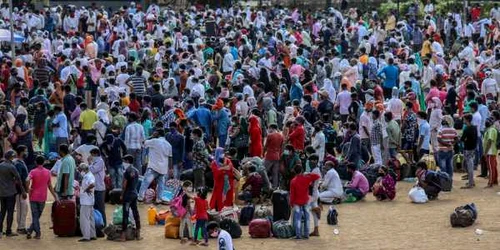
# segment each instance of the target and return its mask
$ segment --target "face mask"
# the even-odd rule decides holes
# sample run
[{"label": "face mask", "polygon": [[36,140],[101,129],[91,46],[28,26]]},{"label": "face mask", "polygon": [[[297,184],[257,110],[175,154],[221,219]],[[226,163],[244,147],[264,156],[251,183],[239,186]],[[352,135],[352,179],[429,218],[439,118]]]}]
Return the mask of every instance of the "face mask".
[{"label": "face mask", "polygon": [[381,177],[385,176],[385,174],[383,173],[378,173],[378,176]]},{"label": "face mask", "polygon": [[131,165],[130,163],[123,163],[124,168],[125,170],[129,168]]},{"label": "face mask", "polygon": [[289,150],[284,150],[283,154],[285,155],[289,155],[290,154]]}]

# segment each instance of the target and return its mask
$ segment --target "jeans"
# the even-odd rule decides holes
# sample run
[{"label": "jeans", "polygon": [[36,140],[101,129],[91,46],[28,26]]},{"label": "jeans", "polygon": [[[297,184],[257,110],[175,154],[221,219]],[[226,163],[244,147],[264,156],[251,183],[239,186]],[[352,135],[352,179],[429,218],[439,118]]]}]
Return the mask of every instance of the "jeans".
[{"label": "jeans", "polygon": [[146,191],[152,182],[156,179],[157,186],[156,193],[157,198],[156,196],[157,201],[161,201],[161,195],[163,191],[164,185],[164,179],[165,175],[163,175],[150,168],[148,168],[145,173],[143,181],[142,181],[139,193],[139,200],[143,200]]},{"label": "jeans", "polygon": [[[319,219],[316,213],[313,212],[312,214],[314,225],[315,228],[319,226]],[[318,207],[318,202],[317,197],[315,200],[309,203],[310,208],[314,208]]]},{"label": "jeans", "polygon": [[40,218],[44,209],[45,205],[45,202],[36,202],[32,201],[31,203],[30,201],[31,212],[32,218],[32,222],[28,230],[29,232],[30,233],[35,232],[37,236],[41,236],[40,223]]},{"label": "jeans", "polygon": [[124,200],[123,205],[123,210],[122,229],[127,228],[127,227],[129,220],[129,213],[130,215],[129,208],[130,210],[131,208],[134,219],[136,226],[137,231],[141,228],[140,221],[140,217],[137,205],[137,198],[135,198],[128,200]]},{"label": "jeans", "polygon": [[[191,221],[191,215],[188,211],[181,219],[181,222],[179,230],[179,234],[181,239],[189,238],[192,234],[193,236],[193,229]],[[185,229],[186,225],[188,229],[188,235],[185,235]]]},{"label": "jeans", "polygon": [[[482,137],[480,136],[478,136],[477,140],[477,144],[475,152],[475,154],[474,169],[477,169],[477,165],[479,164],[483,154],[482,141]],[[484,174],[487,175],[487,173]]]},{"label": "jeans", "polygon": [[464,151],[464,155],[465,163],[464,161],[465,166],[464,166],[467,172],[468,176],[468,184],[469,186],[474,185],[474,171],[475,163],[474,165],[476,152],[475,150],[466,150]]},{"label": "jeans", "polygon": [[178,164],[173,164],[173,179],[179,180],[180,178],[180,165]]},{"label": "jeans", "polygon": [[354,188],[346,188],[345,192],[347,196],[348,195],[351,194],[352,196],[356,198],[356,200],[360,200],[364,198],[365,195],[361,192],[361,190]]},{"label": "jeans", "polygon": [[227,134],[223,134],[225,135],[219,135],[218,138],[218,143],[219,147],[225,148],[227,139]]},{"label": "jeans", "polygon": [[138,173],[144,174],[142,170],[142,150],[140,149],[127,149],[127,154],[129,154],[134,157],[134,161],[133,166],[140,172]]},{"label": "jeans", "polygon": [[122,188],[123,176],[123,172],[124,172],[122,163],[117,165],[113,165],[108,168],[108,169],[111,179],[113,186],[113,188]]},{"label": "jeans", "polygon": [[[307,205],[300,206],[298,205],[294,205],[293,208],[293,223],[295,230],[297,239],[304,238],[309,238],[309,222],[310,218],[309,217],[310,215],[308,210],[309,210]],[[304,224],[302,226],[302,220],[304,220]]]},{"label": "jeans", "polygon": [[16,196],[16,214],[17,228],[18,230],[22,230],[26,229],[26,221],[28,210],[29,204],[29,200],[27,199],[23,199],[21,194],[17,195]]},{"label": "jeans", "polygon": [[446,172],[450,177],[452,180],[453,174],[453,163],[452,165],[453,157],[453,151],[449,150],[451,151],[438,151],[438,156],[439,162],[438,160],[438,165],[441,171]]},{"label": "jeans", "polygon": [[196,220],[196,223],[195,227],[193,240],[196,241],[197,239],[198,233],[200,228],[202,231],[202,235],[206,244],[208,241],[208,235],[206,227],[207,220]]},{"label": "jeans", "polygon": [[12,233],[12,227],[14,215],[14,211],[16,202],[16,195],[11,195],[13,196],[1,197],[0,198],[0,208],[1,206],[0,213],[0,233],[4,232],[3,231],[3,227],[5,216],[7,216],[7,227],[5,233],[8,234]]},{"label": "jeans", "polygon": [[104,225],[107,225],[106,221],[105,204],[105,195],[106,191],[94,191],[95,196],[94,209],[98,210],[101,214],[103,219]]}]

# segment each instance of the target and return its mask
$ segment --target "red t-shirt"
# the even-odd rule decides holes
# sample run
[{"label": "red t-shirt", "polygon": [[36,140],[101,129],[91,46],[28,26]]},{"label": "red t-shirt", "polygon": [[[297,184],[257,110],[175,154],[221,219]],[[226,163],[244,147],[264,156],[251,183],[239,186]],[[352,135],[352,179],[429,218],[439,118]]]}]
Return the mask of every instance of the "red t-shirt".
[{"label": "red t-shirt", "polygon": [[295,150],[303,151],[305,146],[305,130],[303,126],[304,125],[299,125],[291,132],[289,136],[289,140],[290,144],[294,147]]},{"label": "red t-shirt", "polygon": [[268,134],[266,142],[266,146],[265,150],[266,150],[265,160],[272,160],[270,161],[280,160],[281,151],[284,139],[280,132],[276,132]]},{"label": "red t-shirt", "polygon": [[34,169],[29,172],[29,179],[31,179],[31,187],[29,195],[30,201],[37,202],[45,202],[47,199],[47,194],[48,186],[51,182],[51,178],[50,171],[46,169],[42,166],[38,166],[38,167]]},{"label": "red t-shirt", "polygon": [[196,219],[199,220],[208,220],[208,209],[209,209],[207,200],[205,200],[199,197],[196,197],[194,198],[195,202],[195,211]]},{"label": "red t-shirt", "polygon": [[128,106],[131,112],[138,113],[140,109],[140,103],[136,100],[132,100]]},{"label": "red t-shirt", "polygon": [[309,187],[311,183],[321,178],[318,174],[311,173],[313,174],[300,174],[293,178],[290,184],[290,203],[293,207],[293,205],[297,205],[301,206],[306,205],[309,201]]}]

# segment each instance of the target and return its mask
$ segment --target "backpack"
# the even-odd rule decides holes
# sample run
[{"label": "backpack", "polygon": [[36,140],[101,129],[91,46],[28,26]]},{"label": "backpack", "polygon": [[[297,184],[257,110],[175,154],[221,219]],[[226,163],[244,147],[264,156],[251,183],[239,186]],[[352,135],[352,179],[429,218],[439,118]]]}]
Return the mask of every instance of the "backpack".
[{"label": "backpack", "polygon": [[255,206],[252,204],[242,207],[240,215],[239,220],[240,225],[245,225],[243,226],[249,225],[250,221],[254,218]]},{"label": "backpack", "polygon": [[477,210],[474,203],[471,203],[464,206],[462,206],[455,208],[454,212],[450,215],[450,222],[452,227],[466,227],[470,226],[474,223],[477,218]]},{"label": "backpack", "polygon": [[436,173],[439,178],[440,182],[440,184],[442,191],[446,192],[450,192],[452,188],[452,180],[448,174],[448,173],[440,171],[437,171]]},{"label": "backpack", "polygon": [[272,228],[273,235],[277,238],[282,239],[287,239],[292,237],[295,236],[295,231],[292,225],[286,220],[280,220],[273,223]]},{"label": "backpack", "polygon": [[337,225],[338,223],[338,213],[336,209],[332,206],[330,206],[327,217],[327,224],[330,225]]},{"label": "backpack", "polygon": [[170,204],[170,208],[172,212],[172,214],[176,216],[177,217],[181,218],[185,215],[187,211],[185,207],[183,205],[182,207],[183,195],[181,194],[173,199]]},{"label": "backpack", "polygon": [[335,145],[337,137],[337,133],[335,129],[334,129],[332,125],[328,124],[327,124],[323,130],[324,136],[325,134],[326,143],[330,143]]},{"label": "backpack", "polygon": [[242,233],[242,230],[240,226],[236,221],[232,219],[226,218],[227,219],[223,219],[219,224],[220,224],[220,228],[228,232],[234,240],[235,239],[240,238]]}]

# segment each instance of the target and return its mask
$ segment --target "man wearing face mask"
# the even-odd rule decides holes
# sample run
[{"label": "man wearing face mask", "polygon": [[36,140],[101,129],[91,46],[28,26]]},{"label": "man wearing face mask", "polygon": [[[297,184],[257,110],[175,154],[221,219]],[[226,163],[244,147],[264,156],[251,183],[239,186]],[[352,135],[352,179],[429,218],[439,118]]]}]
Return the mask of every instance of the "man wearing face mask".
[{"label": "man wearing face mask", "polygon": [[121,188],[123,175],[123,171],[125,164],[122,160],[122,156],[127,150],[126,146],[122,140],[118,137],[116,137],[112,134],[107,134],[104,142],[101,146],[102,151],[106,159],[107,159],[108,169],[112,182],[114,188]]},{"label": "man wearing face mask", "polygon": [[[20,193],[16,196],[17,226],[18,224],[17,233],[20,234],[27,234],[26,227],[26,219],[28,211],[28,200]],[[16,169],[21,179],[22,180],[26,180],[28,176],[28,170],[26,165],[24,161],[27,155],[27,146],[21,145],[16,148],[17,158],[13,162]],[[28,190],[28,187],[26,186],[26,182],[23,181],[22,183],[24,190]]]},{"label": "man wearing face mask", "polygon": [[281,189],[285,190],[289,190],[290,186],[290,182],[295,175],[295,173],[293,169],[295,165],[300,163],[300,158],[299,156],[292,145],[288,144],[289,145],[286,145],[281,158],[280,169],[283,178],[283,182],[281,184]]},{"label": "man wearing face mask", "polygon": [[90,151],[90,156],[88,160],[89,164],[89,168],[90,172],[94,175],[95,179],[95,189],[94,191],[95,195],[95,199],[94,208],[100,212],[103,218],[104,225],[107,225],[106,221],[105,206],[105,191],[106,189],[104,181],[105,175],[106,175],[105,170],[105,164],[103,159],[101,155],[100,149],[95,148]]},{"label": "man wearing face mask", "polygon": [[429,154],[430,146],[430,126],[428,122],[427,121],[427,113],[423,111],[421,111],[417,113],[417,122],[419,129],[418,145],[417,147],[419,158],[426,154]]},{"label": "man wearing face mask", "polygon": [[88,165],[82,162],[78,168],[82,176],[80,198],[80,227],[83,237],[79,242],[87,242],[96,239],[96,235],[94,214],[93,209],[95,200],[94,191],[96,182],[94,176],[91,172]]}]

